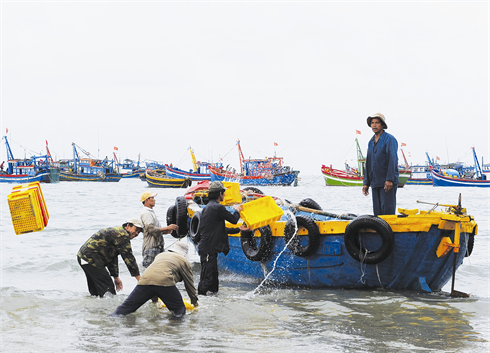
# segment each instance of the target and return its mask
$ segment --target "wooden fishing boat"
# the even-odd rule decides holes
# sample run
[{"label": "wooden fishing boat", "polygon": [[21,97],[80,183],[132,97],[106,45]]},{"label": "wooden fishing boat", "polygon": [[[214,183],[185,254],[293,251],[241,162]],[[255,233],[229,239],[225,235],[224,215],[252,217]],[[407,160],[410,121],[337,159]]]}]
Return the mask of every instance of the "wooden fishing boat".
[{"label": "wooden fishing boat", "polygon": [[193,149],[189,148],[190,152],[192,161],[193,169],[186,171],[178,168],[171,165],[165,164],[166,175],[170,177],[184,179],[190,178],[192,181],[196,181],[211,180],[209,168],[211,167],[220,168],[223,166],[221,162],[215,163],[205,162],[201,161],[197,161]]},{"label": "wooden fishing boat", "polygon": [[130,159],[125,159],[122,163],[118,163],[116,164],[118,168],[121,172],[121,176],[123,179],[136,178],[140,178],[142,174],[146,173],[145,172],[145,169],[140,166],[140,161],[138,156],[138,161],[136,162]]},{"label": "wooden fishing boat", "polygon": [[472,146],[472,150],[474,159],[474,168],[470,173],[468,168],[461,168],[462,172],[455,169],[442,169],[438,172],[431,167],[431,173],[433,186],[440,187],[490,187],[490,181],[483,172],[476,155],[475,149]]},{"label": "wooden fishing boat", "polygon": [[[357,157],[358,167],[357,169],[353,168],[346,164],[345,170],[335,169],[330,166],[321,165],[321,171],[327,186],[363,186],[365,164],[366,160],[363,155],[358,142],[358,138],[355,139],[357,150]],[[411,170],[405,158],[405,166],[399,166],[398,188],[404,187],[411,174]]]},{"label": "wooden fishing boat", "polygon": [[[115,168],[115,164],[114,160],[108,160],[107,156],[103,161],[95,158],[90,158],[90,153],[84,150],[79,146],[72,142],[73,152],[73,159],[67,162],[69,163],[60,170],[60,181],[84,181],[107,182],[119,182],[122,176]],[[89,158],[80,158],[77,149],[77,147],[89,157]]]},{"label": "wooden fishing boat", "polygon": [[[314,200],[307,198],[295,205],[275,197],[275,203],[284,213],[279,220],[273,221],[253,231],[229,235],[230,250],[227,256],[219,253],[218,260],[219,270],[250,277],[256,280],[288,286],[342,288],[378,288],[432,292],[440,291],[452,277],[454,294],[454,274],[466,256],[471,256],[478,227],[473,217],[461,207],[461,195],[457,205],[432,204],[445,208],[440,211],[426,211],[398,209],[399,214],[375,217],[370,215],[334,214],[324,211]],[[179,196],[173,207],[175,218],[169,221],[179,223],[179,237],[189,236],[195,243],[199,238],[200,213],[206,205],[201,201],[204,190],[196,188],[193,196]],[[244,204],[264,196],[256,192],[251,195],[244,192]],[[226,223],[227,227],[235,227],[243,223],[236,225]],[[263,209],[262,214],[268,215],[268,209]],[[231,206],[225,205],[231,211]]]},{"label": "wooden fishing boat", "polygon": [[50,183],[59,181],[59,170],[50,164],[50,159],[48,155],[35,156],[25,159],[16,159],[14,157],[6,136],[3,136],[6,145],[7,155],[7,165],[4,171],[4,161],[0,166],[0,182],[13,183],[27,183],[36,182]]},{"label": "wooden fishing boat", "polygon": [[173,178],[166,176],[156,176],[149,171],[146,171],[145,178],[147,182],[150,187],[171,188],[186,188],[192,185],[192,180],[188,179]]},{"label": "wooden fishing boat", "polygon": [[282,157],[269,157],[261,159],[245,159],[240,145],[240,141],[237,142],[239,154],[240,166],[240,174],[233,169],[229,169],[209,167],[211,177],[211,181],[222,181],[237,182],[242,185],[269,186],[297,186],[299,172],[290,167],[285,165]]}]

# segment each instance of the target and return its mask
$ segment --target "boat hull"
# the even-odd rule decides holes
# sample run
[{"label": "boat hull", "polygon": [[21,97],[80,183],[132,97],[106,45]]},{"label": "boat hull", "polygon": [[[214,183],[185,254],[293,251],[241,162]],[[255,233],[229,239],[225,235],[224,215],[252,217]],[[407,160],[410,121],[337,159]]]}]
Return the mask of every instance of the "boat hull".
[{"label": "boat hull", "polygon": [[414,179],[411,178],[407,180],[406,184],[409,185],[432,185],[432,179],[428,178],[420,178],[418,179],[414,178]]},{"label": "boat hull", "polygon": [[[325,168],[325,166],[322,170],[322,174],[324,178],[325,182],[327,186],[363,186],[363,177],[352,175],[340,170]],[[407,182],[410,176],[410,172],[404,172],[400,171],[398,181],[399,179],[398,186],[399,188],[403,187]]]},{"label": "boat hull", "polygon": [[146,175],[146,180],[148,184],[150,187],[169,188],[185,188],[191,185],[191,179],[183,179],[164,177],[155,177],[147,174]]},{"label": "boat hull", "polygon": [[269,272],[268,281],[288,286],[294,286],[340,288],[384,288],[402,290],[408,290],[439,291],[451,279],[453,268],[453,258],[456,254],[456,266],[459,267],[463,262],[466,250],[467,233],[461,233],[461,246],[460,253],[452,253],[440,259],[436,255],[437,248],[441,240],[441,230],[434,226],[426,233],[408,232],[395,233],[396,241],[393,252],[387,259],[376,265],[365,265],[355,260],[346,252],[343,234],[333,235],[321,235],[320,240],[319,252],[309,257],[299,257],[290,252],[286,245],[283,237],[273,237],[273,245],[272,254],[266,262],[250,261],[244,254],[239,236],[230,236],[230,253],[226,256],[220,254],[218,258],[219,268],[240,275],[254,278],[259,281],[263,280]]},{"label": "boat hull", "polygon": [[438,187],[490,187],[490,180],[481,180],[467,179],[455,178],[447,177],[438,173],[431,171],[432,179],[433,186]]},{"label": "boat hull", "polygon": [[136,171],[134,172],[122,173],[121,176],[123,179],[136,178],[140,178],[142,174],[146,173],[143,171]]},{"label": "boat hull", "polygon": [[28,175],[24,174],[22,175],[18,175],[0,174],[0,182],[5,183],[23,183],[40,182],[44,182],[48,183],[51,182],[50,174],[50,171],[42,172],[35,175]]},{"label": "boat hull", "polygon": [[196,181],[211,180],[211,177],[209,173],[201,173],[187,172],[183,170],[177,168],[173,168],[166,165],[165,168],[166,173],[169,177],[181,179],[185,179],[189,178],[193,181]]},{"label": "boat hull", "polygon": [[237,182],[241,185],[256,186],[290,186],[293,182],[297,181],[297,172],[276,174],[269,177],[253,176],[241,176],[236,174],[224,173],[220,173],[214,170],[211,170],[211,181],[216,181]]},{"label": "boat hull", "polygon": [[78,174],[72,173],[60,172],[59,179],[61,181],[79,181],[102,182],[119,182],[121,178],[121,174],[106,174],[102,176],[97,175],[85,174]]}]

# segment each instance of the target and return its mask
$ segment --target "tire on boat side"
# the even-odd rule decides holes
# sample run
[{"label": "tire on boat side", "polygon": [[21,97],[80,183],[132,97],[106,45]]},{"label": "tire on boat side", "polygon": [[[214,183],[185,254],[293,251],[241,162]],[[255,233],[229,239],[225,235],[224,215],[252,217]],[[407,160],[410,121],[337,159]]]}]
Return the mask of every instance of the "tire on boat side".
[{"label": "tire on boat side", "polygon": [[[270,226],[267,225],[256,230],[251,231],[247,231],[241,232],[241,237],[240,235],[242,249],[245,255],[249,260],[254,261],[261,261],[266,260],[269,256],[271,252],[272,244],[272,232]],[[257,241],[259,238],[254,235],[256,231],[260,232],[260,241],[257,247]]]},{"label": "tire on boat side", "polygon": [[176,223],[179,227],[177,231],[172,231],[172,236],[178,238],[182,238],[186,236],[188,231],[187,222],[188,217],[187,208],[187,201],[184,196],[180,196],[176,198],[175,207],[176,219]]},{"label": "tire on boat side", "polygon": [[[376,264],[383,261],[392,253],[394,246],[394,235],[392,229],[386,221],[378,217],[369,215],[362,215],[353,220],[347,225],[344,236],[344,244],[347,251],[352,258],[360,262],[368,264]],[[375,251],[369,251],[363,246],[360,238],[360,234],[362,229],[368,229],[373,230],[381,237],[382,245]]]},{"label": "tire on boat side", "polygon": [[257,194],[264,195],[264,194],[260,189],[253,187],[246,187],[242,190],[245,191],[252,191],[252,192]]},{"label": "tire on boat side", "polygon": [[[301,235],[295,234],[295,224],[293,220],[289,219],[286,223],[284,231],[285,240],[289,250],[295,255],[303,257],[309,256],[314,254],[318,251],[320,234],[319,229],[317,225],[313,219],[307,216],[299,215],[295,217],[298,228],[302,227],[307,230],[307,235]],[[308,237],[308,241],[306,245],[301,245],[299,237],[303,237],[304,236]]]},{"label": "tire on boat side", "polygon": [[299,203],[300,206],[321,211],[322,209],[322,207],[314,200],[310,198],[306,198]]},{"label": "tire on boat side", "polygon": [[200,241],[200,234],[199,232],[200,228],[200,224],[201,212],[195,212],[192,218],[191,218],[189,230],[189,235],[192,241],[196,244]]},{"label": "tire on boat side", "polygon": [[468,235],[467,242],[467,249],[465,255],[465,257],[469,257],[472,253],[474,245],[474,239],[476,228],[477,227],[475,227],[472,232],[472,233]]}]

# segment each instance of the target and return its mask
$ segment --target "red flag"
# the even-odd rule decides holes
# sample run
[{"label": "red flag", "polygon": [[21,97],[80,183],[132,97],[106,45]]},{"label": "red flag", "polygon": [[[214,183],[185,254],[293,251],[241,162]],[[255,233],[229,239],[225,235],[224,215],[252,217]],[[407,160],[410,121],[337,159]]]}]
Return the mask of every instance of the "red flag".
[{"label": "red flag", "polygon": [[359,134],[360,136],[361,132],[362,131],[357,130],[356,129],[356,134]]},{"label": "red flag", "polygon": [[118,151],[118,147],[114,147],[114,150]]},{"label": "red flag", "polygon": [[274,146],[278,146],[279,145],[275,142],[274,141]]},{"label": "red flag", "polygon": [[405,143],[401,143],[401,147],[403,147],[407,145]]},{"label": "red flag", "polygon": [[8,133],[8,128],[6,128],[6,133]]},{"label": "red flag", "polygon": [[436,155],[436,160],[440,160],[441,159],[437,156]]}]

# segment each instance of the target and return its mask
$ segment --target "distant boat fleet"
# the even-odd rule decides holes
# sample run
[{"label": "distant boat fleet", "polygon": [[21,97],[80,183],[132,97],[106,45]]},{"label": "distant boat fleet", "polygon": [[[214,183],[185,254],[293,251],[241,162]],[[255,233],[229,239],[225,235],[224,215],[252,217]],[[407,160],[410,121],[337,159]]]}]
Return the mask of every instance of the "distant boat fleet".
[{"label": "distant boat fleet", "polygon": [[[194,182],[200,182],[205,180],[214,181],[237,182],[242,185],[251,186],[297,186],[300,172],[284,164],[283,157],[244,158],[239,139],[237,142],[240,170],[223,166],[222,162],[205,162],[197,161],[193,149],[189,148],[193,168],[187,171],[168,164],[152,161],[141,163],[139,157],[137,161],[126,159],[120,163],[115,153],[111,159],[106,158],[102,159],[96,158],[77,144],[72,142],[73,158],[54,161],[50,152],[46,140],[46,154],[22,159],[15,159],[6,136],[3,136],[7,152],[7,165],[3,161],[0,166],[0,182],[15,183],[27,183],[37,181],[45,183],[64,181],[118,182],[126,178],[139,178],[147,183],[149,187],[172,188],[187,188]],[[426,152],[427,161],[425,165],[409,165],[402,149],[401,151],[405,164],[399,166],[399,188],[408,185],[431,185],[439,187],[490,187],[490,164],[480,164],[473,147],[474,166],[466,167],[461,163],[453,163],[439,166]],[[322,165],[321,172],[327,186],[363,186],[365,159],[357,139],[355,139],[357,151],[357,168],[352,168],[346,163],[344,169],[336,169],[331,166]],[[86,156],[81,157],[79,151]]]}]

